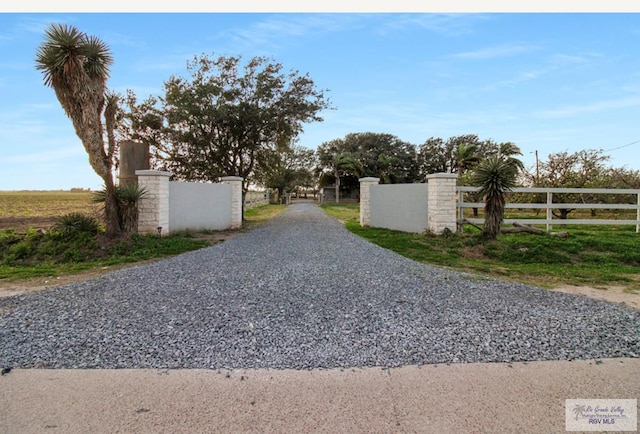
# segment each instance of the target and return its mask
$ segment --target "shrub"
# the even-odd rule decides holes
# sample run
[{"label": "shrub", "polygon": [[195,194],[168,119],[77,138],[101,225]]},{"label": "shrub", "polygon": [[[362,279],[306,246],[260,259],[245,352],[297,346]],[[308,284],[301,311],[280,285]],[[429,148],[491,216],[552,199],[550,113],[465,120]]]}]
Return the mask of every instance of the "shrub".
[{"label": "shrub", "polygon": [[99,222],[93,217],[78,213],[69,213],[58,218],[53,228],[56,234],[65,239],[71,239],[83,235],[96,236],[99,231]]},{"label": "shrub", "polygon": [[[147,195],[147,191],[137,184],[122,184],[117,186],[115,191],[118,204],[119,223],[122,230],[126,233],[133,233],[137,232],[138,209],[138,202]],[[94,193],[93,200],[96,203],[104,203],[106,199],[106,188]]]}]

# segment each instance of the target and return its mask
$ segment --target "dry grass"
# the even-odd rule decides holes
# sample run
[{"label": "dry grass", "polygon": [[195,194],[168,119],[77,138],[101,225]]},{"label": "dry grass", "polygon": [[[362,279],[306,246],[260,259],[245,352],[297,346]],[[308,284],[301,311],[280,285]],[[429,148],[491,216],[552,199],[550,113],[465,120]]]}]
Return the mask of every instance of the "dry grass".
[{"label": "dry grass", "polygon": [[18,232],[23,232],[28,228],[47,228],[54,224],[56,218],[69,213],[77,212],[96,217],[100,216],[100,206],[92,202],[92,192],[86,191],[0,191],[0,229],[12,229]]}]

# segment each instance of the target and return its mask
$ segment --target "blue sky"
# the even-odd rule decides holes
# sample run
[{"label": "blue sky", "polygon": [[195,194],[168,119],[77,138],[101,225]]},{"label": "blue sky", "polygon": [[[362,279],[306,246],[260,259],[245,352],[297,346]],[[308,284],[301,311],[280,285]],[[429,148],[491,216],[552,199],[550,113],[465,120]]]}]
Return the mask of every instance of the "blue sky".
[{"label": "blue sky", "polygon": [[429,138],[476,134],[482,139],[514,142],[522,149],[525,165],[533,167],[537,150],[542,161],[552,152],[604,149],[611,158],[610,165],[640,169],[640,14],[636,13],[310,13],[0,13],[0,190],[89,188],[99,189],[102,181],[90,168],[85,151],[51,89],[44,86],[41,73],[35,69],[35,52],[44,39],[44,29],[52,22],[68,23],[105,41],[115,56],[108,87],[123,94],[130,88],[141,98],[162,94],[163,82],[173,75],[187,76],[186,62],[199,54],[257,56],[270,56],[287,69],[309,74],[319,88],[324,89],[336,110],[323,112],[324,122],[307,125],[297,144],[311,148],[354,131],[388,133],[419,146]]}]

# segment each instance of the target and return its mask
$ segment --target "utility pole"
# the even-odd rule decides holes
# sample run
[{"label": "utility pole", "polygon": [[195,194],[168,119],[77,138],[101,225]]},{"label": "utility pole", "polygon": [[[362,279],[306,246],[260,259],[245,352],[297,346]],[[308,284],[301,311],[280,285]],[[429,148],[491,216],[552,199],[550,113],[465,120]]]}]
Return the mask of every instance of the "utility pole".
[{"label": "utility pole", "polygon": [[536,172],[535,179],[535,185],[538,186],[539,182],[539,165],[538,150],[533,151],[535,152],[528,152],[530,153],[534,153],[535,155],[535,168]]}]

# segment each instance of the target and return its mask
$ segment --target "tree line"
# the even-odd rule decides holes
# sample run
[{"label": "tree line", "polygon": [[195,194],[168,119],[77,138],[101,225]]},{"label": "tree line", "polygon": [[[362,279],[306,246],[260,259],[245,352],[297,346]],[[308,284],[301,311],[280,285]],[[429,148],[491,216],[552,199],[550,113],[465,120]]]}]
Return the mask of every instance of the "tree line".
[{"label": "tree line", "polygon": [[459,184],[507,182],[502,187],[519,185],[577,187],[603,186],[640,188],[640,174],[636,171],[605,166],[608,158],[600,149],[552,154],[533,171],[526,169],[519,158],[521,149],[512,142],[497,143],[470,133],[445,139],[432,137],[420,145],[408,143],[391,134],[367,132],[354,133],[319,144],[316,151],[297,144],[305,124],[323,121],[320,112],[335,109],[327,96],[328,89],[318,89],[310,76],[295,70],[285,71],[283,65],[268,57],[255,57],[246,61],[240,56],[198,55],[187,63],[188,77],[173,75],[164,82],[163,92],[140,101],[132,89],[121,95],[108,90],[109,67],[114,62],[109,48],[104,42],[69,25],[53,24],[45,30],[45,39],[36,52],[36,68],[42,71],[45,85],[52,88],[87,152],[91,166],[104,182],[103,196],[107,235],[116,236],[127,230],[122,218],[126,210],[113,174],[118,164],[118,143],[124,140],[138,141],[150,146],[153,168],[171,171],[173,179],[191,181],[218,181],[220,177],[232,175],[244,178],[244,193],[253,184],[276,189],[281,193],[333,185],[339,198],[340,189],[357,185],[359,177],[379,177],[382,183],[403,183],[424,182],[427,173],[458,173]]}]

